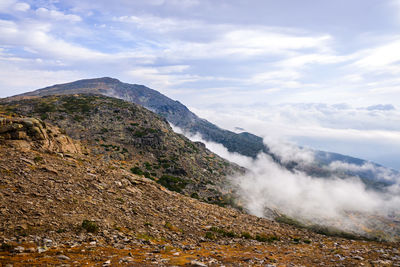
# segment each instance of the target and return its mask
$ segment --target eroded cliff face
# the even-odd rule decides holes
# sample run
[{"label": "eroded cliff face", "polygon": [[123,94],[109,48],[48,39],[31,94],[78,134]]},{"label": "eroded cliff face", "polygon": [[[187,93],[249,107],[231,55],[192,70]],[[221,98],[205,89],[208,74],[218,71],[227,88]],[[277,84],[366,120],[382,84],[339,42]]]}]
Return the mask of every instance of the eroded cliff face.
[{"label": "eroded cliff face", "polygon": [[51,125],[44,122],[39,119],[26,117],[20,118],[7,117],[0,114],[0,142],[11,145],[26,151],[33,149],[36,150],[40,150],[48,152],[81,154],[82,150],[81,145],[63,133],[63,131],[57,127]]}]

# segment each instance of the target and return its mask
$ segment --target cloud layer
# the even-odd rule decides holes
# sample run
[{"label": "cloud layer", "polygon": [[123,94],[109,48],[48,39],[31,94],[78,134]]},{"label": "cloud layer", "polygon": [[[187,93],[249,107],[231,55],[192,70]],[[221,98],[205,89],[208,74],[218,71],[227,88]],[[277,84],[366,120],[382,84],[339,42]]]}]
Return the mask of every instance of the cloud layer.
[{"label": "cloud layer", "polygon": [[[145,84],[167,93],[192,106],[199,106],[199,101],[192,97],[194,92],[202,100],[218,103],[238,103],[263,98],[272,102],[355,102],[359,104],[379,104],[388,102],[398,104],[393,96],[398,94],[399,52],[400,35],[396,35],[398,24],[394,1],[382,1],[370,10],[360,10],[359,2],[312,3],[308,1],[300,5],[291,1],[281,1],[277,3],[254,0],[245,5],[240,1],[220,2],[187,0],[183,1],[118,1],[111,5],[106,1],[70,1],[66,2],[50,1],[34,1],[18,2],[14,0],[5,0],[0,4],[1,63],[9,65],[15,75],[1,75],[1,96],[11,95],[20,91],[48,85],[54,81],[65,82],[78,77],[114,76],[125,81]],[[15,85],[14,76],[26,76],[28,82]],[[59,78],[51,79],[46,78],[52,71]],[[176,66],[187,66],[176,71],[162,71],[176,68]],[[352,23],[360,20],[366,29]],[[34,77],[38,80],[33,84]]]},{"label": "cloud layer", "polygon": [[[185,133],[192,141],[201,141],[212,151],[229,160],[247,168],[246,174],[227,178],[236,188],[237,195],[241,204],[251,213],[258,216],[274,218],[277,213],[297,219],[306,224],[319,224],[335,227],[344,230],[362,234],[366,234],[365,229],[381,230],[387,234],[389,239],[394,235],[395,231],[387,226],[387,220],[400,217],[400,176],[387,169],[375,166],[369,163],[360,166],[336,161],[325,167],[329,171],[370,171],[378,174],[379,179],[391,181],[392,185],[381,191],[367,189],[365,184],[356,176],[346,179],[342,179],[334,175],[324,178],[311,177],[300,171],[291,172],[276,163],[267,154],[260,154],[255,160],[233,153],[228,152],[222,145],[204,141],[200,135],[192,135]],[[309,150],[300,148],[290,143],[282,143],[275,141],[271,147],[274,153],[286,161],[296,160],[299,164],[312,164],[314,160],[313,153]],[[179,128],[174,127],[175,131],[182,133]],[[270,145],[272,140],[268,140]]]},{"label": "cloud layer", "polygon": [[[304,146],[327,151],[340,153],[374,161],[389,167],[400,169],[400,121],[400,110],[393,105],[377,105],[362,107],[353,107],[347,104],[337,104],[331,105],[315,103],[304,104],[290,104],[270,105],[266,103],[255,103],[251,105],[234,105],[226,107],[222,105],[211,108],[195,109],[194,111],[202,117],[210,118],[211,121],[224,128],[233,130],[237,127],[264,137],[267,144],[273,147],[275,140],[284,141],[288,140]],[[231,110],[228,114],[225,110]]]},{"label": "cloud layer", "polygon": [[[375,160],[393,167],[400,167],[399,154],[398,112],[396,108],[400,106],[400,66],[399,1],[339,1],[272,1],[252,0],[246,3],[238,0],[217,2],[209,0],[166,1],[162,0],[140,1],[95,1],[79,0],[64,1],[2,0],[0,4],[0,98],[58,83],[69,82],[77,79],[107,76],[118,78],[126,82],[144,84],[186,104],[207,119],[216,120],[224,127],[240,126],[258,134],[282,135],[301,144]],[[324,103],[329,105],[304,104],[298,107],[292,103]],[[340,105],[334,103],[348,103],[352,106]],[[241,118],[239,123],[232,119]],[[356,109],[369,106],[369,109]]]}]

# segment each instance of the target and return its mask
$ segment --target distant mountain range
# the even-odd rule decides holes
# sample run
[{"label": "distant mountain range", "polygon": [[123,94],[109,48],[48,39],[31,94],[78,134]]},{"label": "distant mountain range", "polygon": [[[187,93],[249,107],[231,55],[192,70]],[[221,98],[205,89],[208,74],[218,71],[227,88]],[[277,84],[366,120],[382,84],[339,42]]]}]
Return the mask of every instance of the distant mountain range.
[{"label": "distant mountain range", "polygon": [[[307,165],[295,161],[287,162],[282,162],[280,156],[271,152],[267,145],[263,144],[263,138],[247,132],[237,133],[228,130],[222,129],[215,125],[204,119],[200,118],[179,101],[175,101],[157,91],[142,85],[124,83],[116,79],[106,77],[102,78],[78,80],[74,82],[55,85],[9,98],[13,100],[51,95],[80,94],[99,94],[113,97],[144,106],[148,109],[160,115],[174,125],[182,129],[186,132],[194,134],[199,133],[204,140],[215,142],[221,144],[231,152],[236,152],[255,159],[259,153],[263,152],[270,155],[275,161],[290,170],[298,170],[303,171],[312,176],[324,177],[328,177],[334,174],[342,178],[346,178],[350,176],[358,176],[367,186],[375,188],[381,188],[392,184],[392,182],[381,175],[383,169],[392,176],[398,176],[399,172],[385,168],[377,164],[363,160],[335,153],[320,151],[314,151],[315,162]],[[357,169],[347,170],[343,169],[337,170],[328,169],[327,166],[336,161],[357,166],[361,166],[368,164],[373,167],[367,170],[361,168]]]}]

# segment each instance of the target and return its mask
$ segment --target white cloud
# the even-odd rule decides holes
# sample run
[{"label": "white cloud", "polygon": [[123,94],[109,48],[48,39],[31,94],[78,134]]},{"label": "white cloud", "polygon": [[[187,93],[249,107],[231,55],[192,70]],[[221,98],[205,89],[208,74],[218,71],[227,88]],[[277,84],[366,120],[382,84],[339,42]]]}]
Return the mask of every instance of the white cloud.
[{"label": "white cloud", "polygon": [[29,49],[40,52],[44,57],[56,57],[71,60],[69,61],[89,59],[101,59],[107,56],[103,53],[88,49],[79,45],[73,44],[54,37],[50,33],[51,25],[44,23],[30,23],[18,24],[14,22],[5,20],[0,20],[0,40],[3,45],[18,46],[26,47]]},{"label": "white cloud", "polygon": [[400,73],[400,66],[397,65],[400,60],[400,40],[398,36],[396,39],[387,44],[368,49],[361,52],[361,58],[354,63],[354,67],[363,69],[368,71],[380,73],[384,72],[396,75]]},{"label": "white cloud", "polygon": [[24,12],[28,11],[30,9],[30,5],[27,3],[21,2],[19,2],[15,4],[13,8],[15,9],[13,10]]},{"label": "white cloud", "polygon": [[[289,216],[310,224],[320,224],[334,226],[346,231],[352,231],[366,234],[362,226],[375,227],[372,219],[364,221],[365,216],[373,215],[385,217],[392,212],[399,212],[400,199],[396,187],[391,188],[383,193],[366,190],[364,185],[357,178],[344,180],[333,177],[323,179],[310,177],[300,172],[293,173],[282,168],[275,163],[267,156],[261,156],[254,162],[247,174],[231,178],[239,188],[238,192],[245,207],[253,214],[260,216],[268,216],[268,209],[272,209]],[[394,233],[385,230],[389,236]]]},{"label": "white cloud", "polygon": [[184,65],[174,65],[176,66],[154,67],[139,67],[134,69],[127,72],[127,76],[128,75],[138,83],[145,84],[161,90],[168,87],[175,85],[181,84],[187,82],[199,80],[199,76],[189,75],[181,75],[180,73],[189,67]]},{"label": "white cloud", "polygon": [[[51,84],[57,84],[79,79],[86,78],[85,76],[80,73],[76,71],[60,70],[44,70],[28,68],[29,67],[24,68],[20,66],[19,62],[23,60],[25,65],[27,60],[20,59],[10,60],[8,57],[6,61],[5,59],[0,57],[0,69],[2,70],[0,73],[0,83],[10,90],[12,90],[13,94],[18,94],[23,93],[36,88],[41,88],[47,86]],[[0,90],[0,97],[4,97],[9,96],[6,91]]]},{"label": "white cloud", "polygon": [[[328,170],[351,170],[355,171],[370,170],[378,172],[379,177],[396,183],[384,192],[369,191],[357,177],[346,179],[340,179],[336,177],[320,178],[311,177],[299,171],[293,172],[284,169],[265,154],[259,154],[256,160],[234,153],[228,152],[226,148],[221,145],[206,141],[198,134],[194,135],[182,132],[191,140],[203,142],[207,148],[224,158],[247,168],[246,173],[227,178],[239,197],[239,202],[252,214],[262,217],[270,217],[268,210],[273,210],[310,224],[319,224],[333,226],[343,230],[366,234],[364,227],[375,228],[373,218],[380,216],[385,217],[393,212],[399,212],[400,197],[398,197],[400,178],[389,170],[369,164],[361,166],[339,162],[335,162],[328,166]],[[314,162],[314,157],[312,152],[306,149],[302,149],[287,143],[282,143],[270,140],[264,140],[269,144],[273,144],[271,148],[273,153],[277,153],[284,162],[294,160],[301,164],[309,164]],[[365,216],[374,215],[369,221],[364,221]],[[385,234],[392,235],[391,230],[384,229]],[[174,131],[182,133],[181,129],[173,127]]]},{"label": "white cloud", "polygon": [[180,128],[172,124],[171,123],[172,129],[173,127],[174,132],[178,133],[183,134],[192,141],[197,142],[201,142],[205,144],[207,148],[223,158],[228,159],[232,162],[233,162],[243,167],[249,168],[251,167],[253,163],[253,159],[250,158],[242,155],[238,153],[233,153],[229,152],[227,148],[226,148],[222,145],[218,143],[207,141],[204,140],[200,134],[192,134],[184,131]]},{"label": "white cloud", "polygon": [[0,11],[5,12],[9,11],[9,9],[13,6],[16,1],[17,0],[3,0],[1,1],[0,2]]},{"label": "white cloud", "polygon": [[333,171],[339,171],[362,172],[370,172],[375,174],[378,179],[382,180],[391,181],[396,183],[400,183],[400,178],[399,174],[390,169],[378,166],[375,165],[370,162],[367,162],[362,165],[359,165],[347,163],[339,161],[334,161],[327,166],[326,169]]},{"label": "white cloud", "polygon": [[73,14],[65,14],[62,12],[55,10],[50,10],[46,8],[41,7],[41,8],[36,9],[36,11],[35,11],[37,15],[43,18],[46,18],[58,21],[81,22],[82,20],[80,16]]},{"label": "white cloud", "polygon": [[173,31],[182,31],[188,29],[198,28],[203,24],[199,22],[191,20],[181,20],[173,18],[163,18],[151,15],[145,15],[139,16],[132,15],[128,16],[113,17],[114,22],[115,21],[134,24],[139,28],[144,28],[142,29],[158,32],[167,33]]},{"label": "white cloud", "polygon": [[273,31],[261,29],[256,30],[244,29],[242,30],[234,30],[229,32],[224,35],[222,42],[235,45],[235,47],[230,49],[237,52],[251,55],[264,54],[267,50],[271,53],[278,53],[283,50],[296,50],[309,48],[322,49],[326,47],[326,43],[332,38],[328,35],[316,36],[301,36],[286,34],[282,34]]},{"label": "white cloud", "polygon": [[[232,129],[240,127],[248,131],[267,138],[267,142],[278,139],[290,140],[298,144],[329,151],[340,153],[371,160],[395,168],[400,168],[399,154],[400,148],[400,109],[371,109],[371,107],[355,108],[348,105],[302,104],[270,105],[262,102],[258,103],[247,103],[243,100],[242,105],[218,105],[208,106],[201,109],[193,109],[196,114],[209,120],[223,128]],[[390,154],[391,161],[387,161]]]}]

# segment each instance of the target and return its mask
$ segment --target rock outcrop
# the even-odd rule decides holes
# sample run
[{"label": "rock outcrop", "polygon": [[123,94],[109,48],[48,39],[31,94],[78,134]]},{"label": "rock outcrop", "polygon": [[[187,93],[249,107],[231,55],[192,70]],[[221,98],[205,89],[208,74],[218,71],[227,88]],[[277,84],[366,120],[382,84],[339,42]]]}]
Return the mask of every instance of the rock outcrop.
[{"label": "rock outcrop", "polygon": [[0,117],[0,142],[12,145],[23,150],[28,150],[32,149],[41,150],[49,152],[81,154],[82,152],[81,146],[66,135],[57,127],[47,124],[39,119],[33,118],[22,118]]}]

